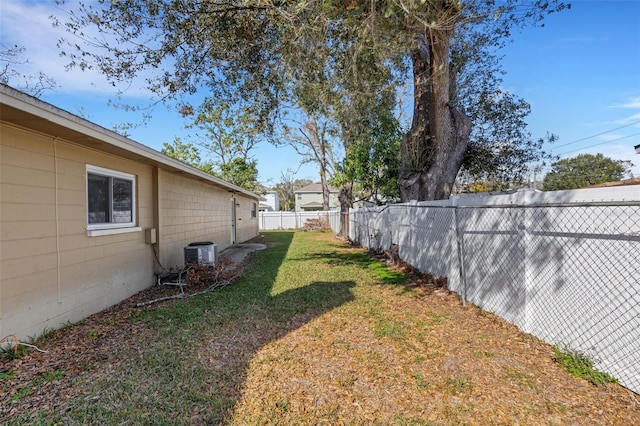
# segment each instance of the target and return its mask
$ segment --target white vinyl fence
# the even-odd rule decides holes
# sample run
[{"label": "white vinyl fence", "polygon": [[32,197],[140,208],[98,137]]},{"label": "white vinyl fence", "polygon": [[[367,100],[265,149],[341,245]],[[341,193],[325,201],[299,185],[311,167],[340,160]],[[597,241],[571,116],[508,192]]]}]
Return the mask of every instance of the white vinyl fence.
[{"label": "white vinyl fence", "polygon": [[592,356],[597,360],[596,367],[618,378],[621,384],[636,393],[640,393],[640,187],[624,187],[541,193],[537,191],[526,190],[507,195],[461,196],[438,202],[423,202],[353,210],[350,214],[350,237],[354,242],[375,251],[386,250],[396,244],[401,259],[424,272],[447,277],[449,289],[460,294],[462,299],[500,316],[527,332],[553,344],[564,345]]},{"label": "white vinyl fence", "polygon": [[276,212],[259,212],[259,230],[266,230],[291,229],[299,229],[303,227],[308,219],[327,219],[331,228],[334,233],[339,233],[341,228],[340,211],[316,211],[298,212],[278,211]]}]

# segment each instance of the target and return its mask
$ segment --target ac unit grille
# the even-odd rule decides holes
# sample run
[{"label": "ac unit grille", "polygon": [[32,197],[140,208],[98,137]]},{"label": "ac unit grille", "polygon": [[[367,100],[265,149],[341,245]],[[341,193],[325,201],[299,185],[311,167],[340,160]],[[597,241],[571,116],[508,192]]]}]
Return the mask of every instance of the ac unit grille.
[{"label": "ac unit grille", "polygon": [[190,245],[184,248],[184,257],[185,265],[201,264],[208,265],[215,265],[217,256],[217,245],[212,243],[191,243]]}]

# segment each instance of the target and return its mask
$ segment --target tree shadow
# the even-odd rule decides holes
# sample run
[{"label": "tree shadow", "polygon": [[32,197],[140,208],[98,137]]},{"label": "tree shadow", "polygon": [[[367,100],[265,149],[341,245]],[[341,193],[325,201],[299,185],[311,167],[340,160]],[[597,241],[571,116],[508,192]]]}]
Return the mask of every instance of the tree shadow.
[{"label": "tree shadow", "polygon": [[281,338],[327,312],[354,299],[350,290],[356,283],[352,281],[332,282],[316,281],[306,286],[286,291],[275,296],[253,297],[246,309],[239,310],[236,318],[229,321],[212,332],[199,349],[201,365],[216,379],[210,383],[212,387],[209,392],[213,397],[223,403],[213,406],[204,406],[199,408],[199,417],[207,423],[218,423],[228,419],[234,406],[241,399],[251,360],[262,347]]},{"label": "tree shadow", "polygon": [[370,252],[359,250],[351,250],[346,252],[316,253],[312,253],[301,257],[290,259],[290,261],[306,261],[311,260],[331,266],[344,266],[349,265],[358,267],[365,271],[374,273],[378,278],[382,284],[396,285],[397,284],[407,284],[407,279],[405,274],[388,268],[384,263],[374,257]]},{"label": "tree shadow", "polygon": [[485,205],[461,204],[456,208],[431,205],[393,206],[374,213],[372,218],[362,217],[354,235],[362,237],[362,241],[399,246],[400,258],[423,271],[435,274],[452,273],[454,285],[451,289],[460,293],[462,297],[485,310],[495,313],[529,333],[552,343],[563,342],[602,361],[599,367],[620,379],[622,384],[638,387],[637,362],[627,354],[638,352],[639,328],[629,319],[638,317],[638,304],[629,303],[637,298],[640,273],[637,260],[640,224],[637,218],[637,207],[620,202],[600,205],[576,202],[577,193],[568,191],[551,197],[545,194],[532,195],[538,203],[518,208],[505,199],[503,204]]},{"label": "tree shadow", "polygon": [[[303,286],[276,293],[274,285],[293,238],[293,233],[278,232],[267,249],[250,254],[251,264],[237,282],[219,291],[175,303],[150,313],[146,321],[158,331],[158,339],[137,358],[130,354],[112,355],[109,363],[124,362],[117,379],[113,374],[103,380],[81,404],[85,412],[80,418],[72,417],[83,422],[143,421],[146,416],[153,415],[156,423],[222,424],[230,420],[235,406],[241,400],[252,359],[260,349],[324,314],[354,299],[351,289],[355,286],[355,281],[312,281]],[[101,399],[99,406],[90,402],[99,395]],[[112,411],[104,418],[105,405]],[[123,404],[118,403],[123,398],[134,399]],[[105,397],[105,388],[112,394]]]}]

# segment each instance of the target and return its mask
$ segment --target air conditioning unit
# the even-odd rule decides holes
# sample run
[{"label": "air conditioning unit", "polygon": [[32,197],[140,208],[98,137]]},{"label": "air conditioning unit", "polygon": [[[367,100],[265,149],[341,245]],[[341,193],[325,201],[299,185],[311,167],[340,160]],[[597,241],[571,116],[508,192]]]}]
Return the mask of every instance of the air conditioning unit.
[{"label": "air conditioning unit", "polygon": [[217,258],[217,245],[211,242],[194,242],[185,247],[184,248],[184,257],[185,265],[201,264],[213,266],[216,262]]}]

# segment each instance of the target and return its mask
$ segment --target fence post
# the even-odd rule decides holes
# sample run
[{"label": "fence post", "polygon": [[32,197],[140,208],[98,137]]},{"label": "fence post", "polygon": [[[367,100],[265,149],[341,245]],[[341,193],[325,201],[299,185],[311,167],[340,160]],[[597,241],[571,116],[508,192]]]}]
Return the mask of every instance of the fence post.
[{"label": "fence post", "polygon": [[[409,241],[408,248],[411,248],[412,257],[416,247],[417,247],[417,241],[415,241],[414,236],[415,233],[414,230],[415,223],[414,218],[417,211],[417,207],[418,200],[410,200],[408,209],[409,213],[408,219],[409,231]],[[400,253],[400,246],[399,251]]]},{"label": "fence post", "polygon": [[349,228],[349,234],[348,236],[354,243],[359,244],[356,235],[356,216],[357,214],[355,208],[350,208],[349,221],[350,221]]},{"label": "fence post", "polygon": [[533,209],[528,207],[532,204],[531,195],[536,190],[525,189],[521,191],[519,203],[523,211],[521,228],[522,232],[523,270],[525,290],[524,295],[524,326],[521,326],[525,332],[529,332],[530,328],[529,323],[529,295],[533,286],[533,282],[530,251],[530,246],[532,243],[532,238],[530,232],[530,228],[533,222]]},{"label": "fence post", "polygon": [[459,215],[458,198],[460,198],[456,196],[452,198],[454,218],[454,223],[456,238],[458,257],[458,262],[460,282],[462,288],[461,297],[463,306],[466,306],[467,296],[467,282],[465,273],[464,256],[464,242],[463,238],[464,234],[460,226]]}]

